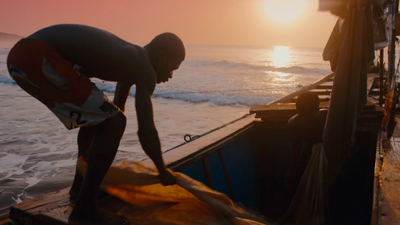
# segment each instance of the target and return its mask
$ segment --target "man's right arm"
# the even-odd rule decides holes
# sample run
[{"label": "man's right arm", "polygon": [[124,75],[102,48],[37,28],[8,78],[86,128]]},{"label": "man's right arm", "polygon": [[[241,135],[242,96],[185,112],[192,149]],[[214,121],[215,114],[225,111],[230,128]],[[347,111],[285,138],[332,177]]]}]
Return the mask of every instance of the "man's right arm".
[{"label": "man's right arm", "polygon": [[135,103],[139,128],[138,133],[139,139],[143,149],[146,153],[151,159],[154,163],[157,168],[160,175],[161,182],[165,185],[171,185],[176,183],[176,178],[173,174],[171,170],[167,169],[163,160],[160,142],[157,130],[154,123],[153,114],[152,103],[151,99],[152,87],[149,88],[142,84],[143,85],[136,85]]}]

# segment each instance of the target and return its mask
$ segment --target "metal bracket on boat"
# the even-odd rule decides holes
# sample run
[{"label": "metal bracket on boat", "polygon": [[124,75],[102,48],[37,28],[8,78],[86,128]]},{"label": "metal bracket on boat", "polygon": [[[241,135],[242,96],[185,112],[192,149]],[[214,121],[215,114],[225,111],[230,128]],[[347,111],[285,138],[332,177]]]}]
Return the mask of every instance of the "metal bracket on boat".
[{"label": "metal bracket on boat", "polygon": [[192,135],[188,134],[187,133],[184,137],[185,142],[187,143],[200,137],[200,135],[196,135],[192,137]]}]

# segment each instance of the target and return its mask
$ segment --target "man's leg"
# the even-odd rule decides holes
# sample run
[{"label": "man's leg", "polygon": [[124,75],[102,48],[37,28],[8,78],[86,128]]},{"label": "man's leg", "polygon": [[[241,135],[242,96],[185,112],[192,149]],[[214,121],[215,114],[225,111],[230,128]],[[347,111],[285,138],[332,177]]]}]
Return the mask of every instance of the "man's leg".
[{"label": "man's leg", "polygon": [[96,199],[98,190],[105,175],[113,161],[126,126],[126,116],[121,112],[112,117],[107,119],[97,126],[97,131],[90,145],[88,157],[86,174],[84,178],[76,204],[69,218],[69,224],[126,224],[129,222],[126,218],[114,215],[108,215],[103,212],[99,213],[96,203]]},{"label": "man's leg", "polygon": [[[93,126],[89,127],[81,127],[79,130],[77,141],[78,145],[78,156],[77,158],[83,157],[84,161],[87,162],[90,146],[94,137],[97,132],[97,126]],[[78,197],[81,186],[83,181],[83,177],[78,172],[78,168],[76,168],[76,171],[73,183],[69,193],[72,198],[74,198]]]}]

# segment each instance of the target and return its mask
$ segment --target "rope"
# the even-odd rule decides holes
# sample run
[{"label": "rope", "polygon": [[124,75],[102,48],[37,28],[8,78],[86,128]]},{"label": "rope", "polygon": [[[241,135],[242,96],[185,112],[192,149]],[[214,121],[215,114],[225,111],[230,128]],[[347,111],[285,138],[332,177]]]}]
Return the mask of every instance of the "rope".
[{"label": "rope", "polygon": [[227,123],[220,126],[207,132],[200,135],[195,135],[193,136],[189,134],[184,135],[184,142],[176,146],[171,148],[164,151],[162,152],[164,153],[170,151],[188,143],[198,138],[206,135],[220,129],[229,125],[230,124],[235,123],[235,122],[240,120],[248,116],[250,114],[247,114],[239,118]]}]

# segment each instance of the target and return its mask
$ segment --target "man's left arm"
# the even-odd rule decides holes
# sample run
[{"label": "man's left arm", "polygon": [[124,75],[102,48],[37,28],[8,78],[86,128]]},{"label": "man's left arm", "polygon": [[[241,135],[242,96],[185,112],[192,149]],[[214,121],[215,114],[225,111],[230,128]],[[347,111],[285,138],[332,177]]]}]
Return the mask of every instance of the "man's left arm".
[{"label": "man's left arm", "polygon": [[118,82],[116,86],[116,88],[113,102],[118,108],[124,112],[125,112],[125,105],[130,92],[131,86],[131,85],[126,83]]}]

